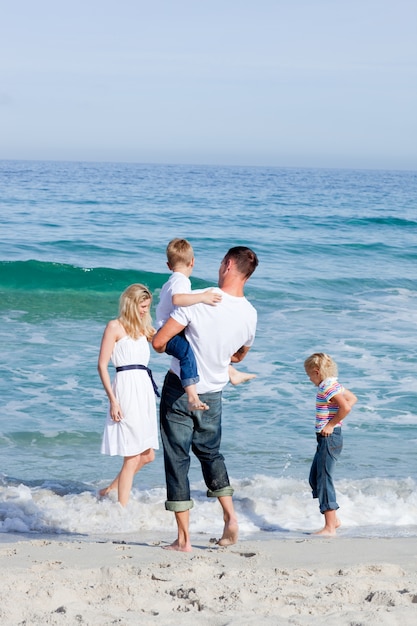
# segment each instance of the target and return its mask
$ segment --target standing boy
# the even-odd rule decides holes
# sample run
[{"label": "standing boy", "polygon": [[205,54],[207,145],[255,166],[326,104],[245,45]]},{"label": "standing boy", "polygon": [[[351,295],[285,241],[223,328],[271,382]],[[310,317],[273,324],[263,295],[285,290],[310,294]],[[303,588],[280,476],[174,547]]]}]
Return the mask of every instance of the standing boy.
[{"label": "standing boy", "polygon": [[342,428],[342,421],[349,413],[353,405],[357,402],[357,398],[354,394],[339,383],[337,377],[337,365],[331,357],[324,353],[314,353],[304,361],[304,365],[306,373],[313,384],[317,386],[316,405],[316,418],[315,427],[317,443],[317,449],[312,464],[309,477],[309,482],[312,489],[313,498],[319,498],[320,512],[324,515],[325,521],[324,528],[314,534],[323,535],[336,535],[336,529],[340,526],[340,521],[336,514],[338,507],[333,480],[333,474],[336,462],[342,450],[343,445]]}]

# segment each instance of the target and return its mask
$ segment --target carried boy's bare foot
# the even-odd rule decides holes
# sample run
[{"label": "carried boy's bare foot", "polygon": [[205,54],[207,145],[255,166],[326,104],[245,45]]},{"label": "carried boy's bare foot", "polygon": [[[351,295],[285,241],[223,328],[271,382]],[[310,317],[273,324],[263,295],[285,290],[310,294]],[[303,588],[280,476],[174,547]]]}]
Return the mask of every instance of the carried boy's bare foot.
[{"label": "carried boy's bare foot", "polygon": [[209,409],[209,405],[203,402],[197,397],[192,399],[189,398],[188,403],[188,409],[191,411],[195,411],[199,410],[204,411]]},{"label": "carried boy's bare foot", "polygon": [[164,550],[178,551],[183,552],[191,552],[192,548],[191,544],[180,545],[178,539],[171,544],[163,547]]},{"label": "carried boy's bare foot", "polygon": [[238,525],[237,521],[229,521],[231,522],[226,522],[224,527],[223,534],[220,540],[217,541],[217,545],[222,546],[227,546],[232,545],[236,543],[238,539]]},{"label": "carried boy's bare foot", "polygon": [[248,373],[239,371],[234,369],[234,371],[229,371],[229,379],[231,383],[231,384],[236,385],[246,382],[254,378],[257,378],[255,374]]}]

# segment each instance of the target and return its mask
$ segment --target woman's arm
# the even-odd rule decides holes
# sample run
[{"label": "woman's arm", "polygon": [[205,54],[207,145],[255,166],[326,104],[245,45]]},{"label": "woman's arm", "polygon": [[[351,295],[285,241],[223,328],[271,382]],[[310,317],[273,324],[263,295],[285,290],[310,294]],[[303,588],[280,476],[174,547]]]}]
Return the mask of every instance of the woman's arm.
[{"label": "woman's arm", "polygon": [[122,329],[119,320],[112,320],[107,325],[103,334],[98,360],[98,372],[105,391],[108,397],[110,404],[110,412],[111,418],[115,421],[120,421],[123,417],[120,406],[113,392],[108,367],[111,355],[115,344],[123,335]]}]

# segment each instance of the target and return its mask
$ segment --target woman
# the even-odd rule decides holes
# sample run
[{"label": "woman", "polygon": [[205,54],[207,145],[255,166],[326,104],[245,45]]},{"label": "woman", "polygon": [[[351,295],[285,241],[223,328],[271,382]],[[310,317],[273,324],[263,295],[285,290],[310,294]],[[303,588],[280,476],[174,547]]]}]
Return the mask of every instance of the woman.
[{"label": "woman", "polygon": [[[101,453],[111,455],[119,455],[124,457],[122,468],[112,483],[98,493],[103,497],[114,489],[118,489],[118,501],[123,506],[127,505],[135,474],[146,464],[154,460],[154,450],[159,448],[157,425],[155,395],[157,391],[150,371],[147,367],[150,355],[149,343],[155,333],[150,316],[151,294],[145,286],[140,284],[132,284],[120,296],[119,317],[108,322],[103,334],[98,362],[98,372],[110,404],[102,441]],[[116,376],[111,384],[108,366],[110,359],[116,368]]]}]

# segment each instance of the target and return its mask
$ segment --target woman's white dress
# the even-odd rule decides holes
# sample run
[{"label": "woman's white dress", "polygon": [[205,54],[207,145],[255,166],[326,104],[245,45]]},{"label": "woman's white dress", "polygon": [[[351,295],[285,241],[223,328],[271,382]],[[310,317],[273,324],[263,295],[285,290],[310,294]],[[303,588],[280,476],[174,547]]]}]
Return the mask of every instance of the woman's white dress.
[{"label": "woman's white dress", "polygon": [[[123,419],[119,422],[114,422],[108,413],[102,440],[101,453],[110,455],[133,456],[141,453],[150,448],[159,449],[155,394],[151,380],[146,370],[134,369],[117,372],[112,383],[113,390],[122,410]],[[116,342],[111,357],[111,361],[115,367],[136,364],[148,365],[150,354],[149,341],[143,336],[136,340],[126,336]]]}]

